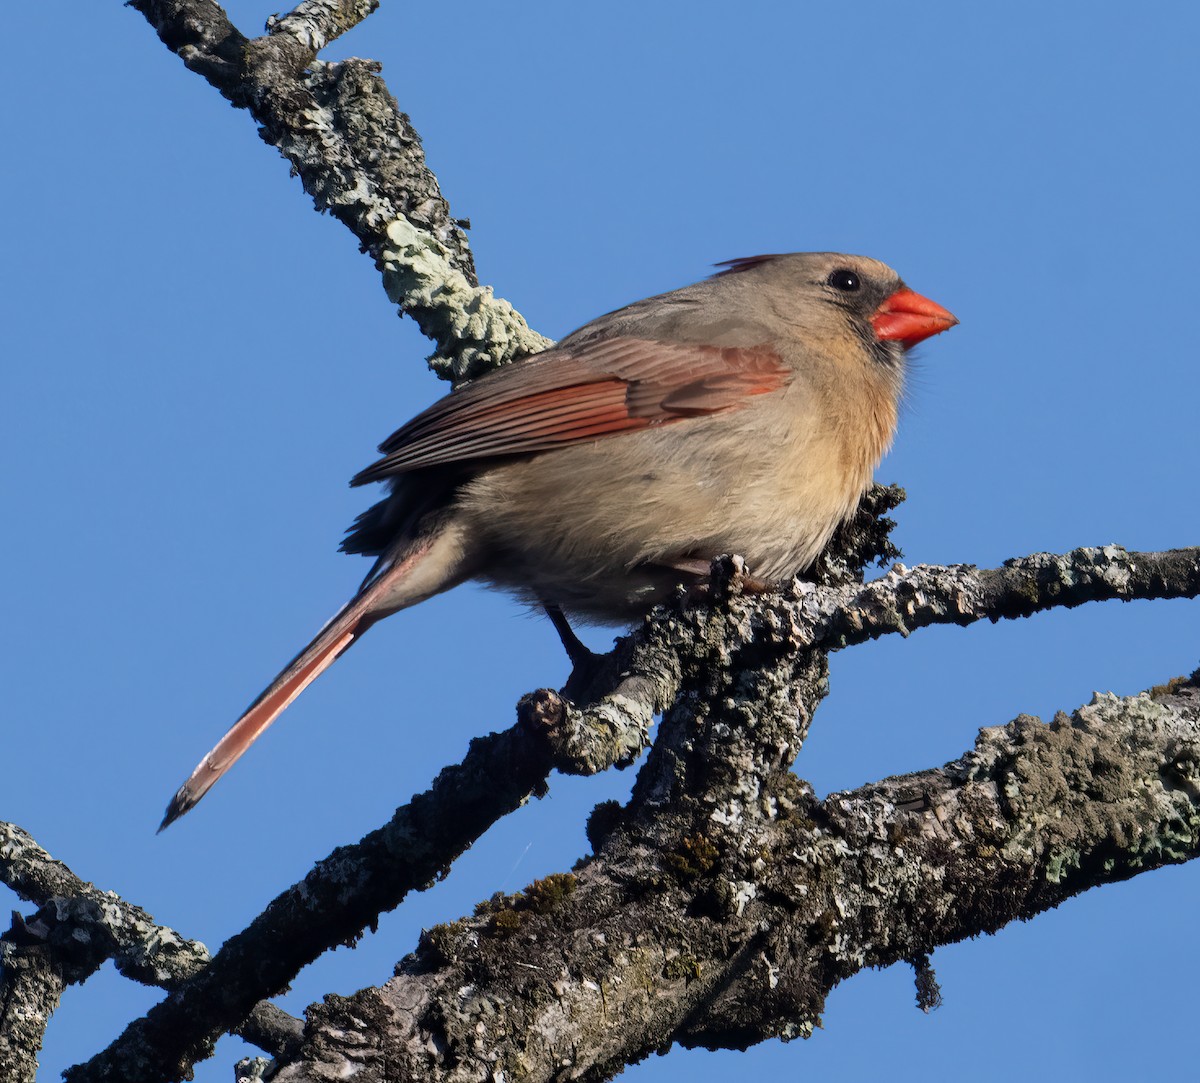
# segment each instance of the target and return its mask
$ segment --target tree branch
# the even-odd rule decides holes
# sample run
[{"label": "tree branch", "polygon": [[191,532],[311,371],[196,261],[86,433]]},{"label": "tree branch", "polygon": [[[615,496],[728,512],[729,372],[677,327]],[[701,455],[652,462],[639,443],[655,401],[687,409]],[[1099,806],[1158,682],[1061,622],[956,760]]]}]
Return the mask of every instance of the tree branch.
[{"label": "tree branch", "polygon": [[377,9],[380,0],[304,0],[290,13],[283,16],[271,15],[267,21],[268,34],[289,36],[305,54],[314,57],[331,41],[351,29]]},{"label": "tree branch", "polygon": [[[1180,598],[1200,596],[1200,547],[1160,552],[1134,552],[1115,545],[1076,549],[1063,555],[1044,553],[1007,561],[1001,568],[982,570],[970,565],[894,567],[871,583],[814,583],[798,579],[774,595],[737,596],[739,564],[729,564],[725,599],[731,618],[721,634],[724,650],[733,658],[768,626],[791,658],[813,650],[833,651],[894,633],[906,636],[919,629],[940,624],[968,625],[983,620],[1017,619],[1056,607],[1072,608],[1092,601]],[[710,632],[684,609],[653,615],[634,634],[619,641],[608,665],[588,681],[573,677],[565,691],[578,695],[581,707],[567,702],[556,707],[584,727],[605,727],[613,733],[638,732],[652,716],[677,698],[684,668]],[[863,567],[862,555],[833,552],[839,566]],[[559,770],[573,771],[569,762]]]},{"label": "tree branch", "polygon": [[[275,1077],[282,1083],[349,1077],[359,1080],[602,1079],[668,1045],[742,1048],[765,1038],[807,1036],[819,1022],[825,997],[836,984],[866,967],[886,966],[1040,913],[1079,892],[1200,854],[1200,691],[1193,680],[1158,698],[1104,696],[1047,726],[1027,716],[981,734],[973,751],[945,767],[881,782],[817,802],[783,770],[747,804],[730,785],[691,789],[683,805],[698,797],[685,824],[663,805],[658,818],[636,799],[575,874],[536,882],[519,895],[495,899],[481,914],[430,930],[386,985],[311,1008],[302,1058]],[[720,720],[737,745],[761,723],[732,711]],[[716,814],[740,803],[742,812],[730,821]]]},{"label": "tree branch", "polygon": [[[798,581],[774,596],[739,596],[737,568],[715,582],[719,604],[659,610],[621,643],[596,673],[578,681],[591,697],[578,705],[547,689],[524,699],[516,727],[474,741],[463,764],[443,770],[431,789],[398,810],[388,825],[319,862],[304,880],[283,893],[243,932],[230,939],[207,967],[129,1028],[111,1047],[71,1074],[72,1081],[132,1078],[133,1065],[154,1064],[149,1078],[171,1078],[208,1054],[215,1039],[238,1024],[252,1005],[281,991],[302,968],[330,948],[355,939],[412,891],[445,874],[452,862],[499,818],[545,790],[550,772],[588,774],[633,761],[646,743],[653,714],[689,701],[693,685],[708,689],[723,670],[737,670],[741,700],[777,705],[784,730],[765,746],[747,751],[747,762],[759,764],[754,789],[776,768],[783,748],[789,765],[802,745],[810,721],[823,696],[827,650],[933,624],[1020,617],[1045,608],[1107,598],[1196,596],[1200,591],[1200,550],[1134,554],[1114,546],[1023,558],[984,572],[968,566],[896,568],[869,584],[819,585]],[[671,794],[675,784],[659,776],[679,765],[656,748],[638,787]],[[719,758],[729,751],[722,741],[709,750]],[[760,678],[749,660],[764,658]]]},{"label": "tree branch", "polygon": [[508,302],[494,297],[490,288],[479,286],[462,222],[454,218],[426,161],[419,137],[379,76],[380,64],[356,58],[333,64],[316,59],[321,46],[369,14],[376,0],[307,0],[287,15],[272,19],[266,35],[251,40],[236,29],[219,5],[208,0],[129,0],[154,27],[163,43],[239,108],[246,108],[260,125],[261,137],[287,158],[319,211],[327,211],[349,228],[381,272],[388,295],[438,346],[429,363],[443,378],[459,380],[549,346],[550,341],[532,330]]},{"label": "tree branch", "polygon": [[1007,561],[998,569],[980,570],[971,565],[921,565],[909,569],[898,563],[885,575],[866,585],[822,586],[798,582],[795,593],[796,604],[787,606],[787,617],[799,626],[799,639],[808,645],[837,649],[893,633],[904,635],[931,625],[951,623],[965,626],[980,620],[996,621],[1030,616],[1052,608],[1073,608],[1092,601],[1194,597],[1200,593],[1200,547],[1156,552],[1131,552],[1117,545],[1076,549],[1063,555],[1042,553]]},{"label": "tree branch", "polygon": [[[14,914],[12,927],[0,940],[0,1079],[33,1079],[41,1036],[66,986],[83,982],[111,957],[120,974],[140,983],[170,989],[202,970],[211,957],[203,944],[180,937],[173,929],[156,924],[143,910],[78,878],[66,865],[52,858],[27,832],[12,824],[0,822],[0,882],[40,909],[29,919]],[[302,1023],[271,1004],[254,1005],[236,1031],[249,1041],[277,1056],[297,1046]]]},{"label": "tree branch", "polygon": [[12,928],[0,942],[0,1078],[13,1083],[32,1083],[36,1078],[39,1052],[43,1042],[45,1029],[69,982],[53,953],[42,944],[37,936],[21,936],[26,931],[19,915],[14,914]]}]

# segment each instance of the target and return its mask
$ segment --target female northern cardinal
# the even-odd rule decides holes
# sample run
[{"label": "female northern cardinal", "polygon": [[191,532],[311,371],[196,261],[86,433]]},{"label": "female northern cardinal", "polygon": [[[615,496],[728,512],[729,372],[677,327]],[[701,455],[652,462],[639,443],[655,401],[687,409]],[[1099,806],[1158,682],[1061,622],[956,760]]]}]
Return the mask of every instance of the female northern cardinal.
[{"label": "female northern cardinal", "polygon": [[602,622],[626,622],[705,573],[716,555],[739,553],[755,576],[774,582],[810,566],[839,523],[852,512],[894,433],[908,347],[957,323],[947,310],[906,288],[892,269],[871,259],[827,252],[735,259],[713,278],[603,315],[541,354],[497,370],[442,398],[381,444],[382,458],[353,478],[352,485],[386,479],[391,493],[358,518],[342,549],[379,557],[359,591],[279,675],[196,768],[168,805],[162,828],[191,808],[300,692],[376,621],[474,577],[545,607],[573,649],[562,611]]}]

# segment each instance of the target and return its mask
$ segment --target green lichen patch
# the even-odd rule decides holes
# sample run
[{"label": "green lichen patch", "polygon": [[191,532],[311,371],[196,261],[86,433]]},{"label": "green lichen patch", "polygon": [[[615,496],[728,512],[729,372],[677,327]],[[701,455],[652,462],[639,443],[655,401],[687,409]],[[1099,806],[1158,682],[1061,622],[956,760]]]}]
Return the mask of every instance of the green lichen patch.
[{"label": "green lichen patch", "polygon": [[708,875],[716,865],[719,855],[717,847],[704,835],[697,834],[684,838],[677,849],[663,855],[663,865],[683,881],[691,881]]},{"label": "green lichen patch", "polygon": [[521,929],[534,914],[548,914],[560,907],[575,891],[578,883],[576,876],[569,873],[555,873],[529,884],[523,891],[513,895],[498,893],[475,907],[476,916],[489,918],[484,934],[506,938]]},{"label": "green lichen patch", "polygon": [[1200,686],[1200,669],[1197,669],[1187,676],[1177,676],[1164,683],[1152,687],[1147,694],[1153,699],[1157,700],[1178,694],[1187,689]]},{"label": "green lichen patch", "polygon": [[515,909],[504,909],[493,914],[489,926],[489,932],[498,938],[506,938],[519,931],[524,922],[524,916]]},{"label": "green lichen patch", "polygon": [[663,969],[664,976],[669,979],[690,982],[701,977],[703,965],[695,956],[685,952],[668,959]]},{"label": "green lichen patch", "polygon": [[559,907],[576,890],[577,882],[575,875],[567,873],[555,873],[534,882],[524,890],[525,901],[529,908],[538,913],[547,913]]},{"label": "green lichen patch", "polygon": [[465,920],[461,919],[451,923],[441,923],[422,931],[417,950],[426,956],[426,961],[435,966],[445,966],[455,961],[459,956],[464,938],[470,934],[470,924]]}]

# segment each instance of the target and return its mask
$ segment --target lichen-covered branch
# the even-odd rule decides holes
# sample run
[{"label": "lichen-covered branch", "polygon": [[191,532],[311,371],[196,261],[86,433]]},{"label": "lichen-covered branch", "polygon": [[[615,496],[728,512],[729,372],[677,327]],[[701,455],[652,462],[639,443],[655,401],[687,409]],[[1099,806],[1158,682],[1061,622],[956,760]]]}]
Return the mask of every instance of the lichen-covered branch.
[{"label": "lichen-covered branch", "polygon": [[208,967],[129,1027],[106,1052],[68,1074],[74,1079],[171,1079],[183,1077],[195,1061],[211,1054],[212,1042],[231,1028],[259,999],[280,993],[300,969],[334,946],[356,940],[380,913],[396,907],[409,891],[431,884],[492,823],[543,790],[552,764],[548,728],[522,722],[508,731],[475,739],[463,764],[443,769],[431,789],[398,810],[390,822],[353,845],[340,848],[318,863],[303,880],[280,895],[243,931],[226,942]]},{"label": "lichen-covered branch", "polygon": [[[24,899],[53,914],[44,914],[47,932],[40,939],[49,941],[51,925],[78,943],[92,942],[103,948],[101,962],[111,957],[120,973],[145,984],[156,985],[199,969],[210,957],[203,944],[183,938],[169,928],[155,924],[144,911],[80,879],[63,863],[56,860],[19,826],[0,821],[0,881]],[[31,922],[25,921],[27,937]]]},{"label": "lichen-covered branch", "polygon": [[266,35],[251,39],[238,30],[213,0],[129,0],[154,27],[163,43],[237,106],[247,109],[259,124],[262,138],[285,155],[319,210],[328,212],[348,227],[379,268],[389,297],[437,344],[430,364],[445,378],[458,380],[548,346],[550,341],[532,330],[511,306],[478,283],[462,223],[454,218],[425,159],[419,136],[383,83],[378,63],[354,58],[330,64],[317,58],[323,45],[374,11],[376,0],[307,0],[287,15],[271,18]]},{"label": "lichen-covered branch", "polygon": [[[577,712],[568,718],[553,692],[534,693],[522,700],[517,724],[505,731],[474,739],[463,763],[443,769],[431,788],[397,810],[391,821],[356,844],[342,847],[317,864],[302,881],[283,892],[241,933],[229,939],[210,963],[129,1028],[104,1055],[69,1074],[76,1079],[173,1078],[185,1074],[192,1063],[210,1054],[213,1041],[264,1006],[259,1002],[282,991],[301,969],[332,948],[358,938],[383,913],[396,907],[410,891],[430,885],[491,825],[532,797],[543,795],[550,772],[556,768],[582,773],[633,762],[648,741],[649,716],[642,728],[617,734],[583,723]],[[557,709],[542,709],[548,701]]]},{"label": "lichen-covered branch", "polygon": [[380,0],[303,0],[288,15],[271,15],[266,22],[270,35],[291,37],[304,52],[315,57],[327,44],[356,25],[376,10]]},{"label": "lichen-covered branch", "polygon": [[[922,627],[1022,618],[1052,608],[1078,606],[1092,601],[1197,597],[1200,593],[1200,547],[1160,552],[1134,552],[1112,545],[1055,554],[1043,553],[1012,560],[993,570],[966,565],[905,567],[899,563],[873,582],[814,583],[799,579],[775,595],[738,597],[736,567],[723,602],[730,616],[722,644],[727,657],[734,658],[766,625],[794,658],[815,650],[832,651],[894,633],[906,636]],[[707,633],[697,621],[701,606],[653,614],[635,633],[621,641],[597,679],[569,684],[566,691],[577,695],[576,703],[562,702],[557,709],[572,717],[583,732],[635,733],[678,696],[683,663]],[[591,761],[561,763],[560,770],[592,773]],[[848,558],[844,549],[839,557],[844,566]]]},{"label": "lichen-covered branch", "polygon": [[[817,585],[800,581],[769,597],[739,595],[737,562],[716,569],[710,603],[658,611],[590,673],[572,679],[579,702],[545,690],[524,699],[516,727],[475,741],[465,761],[445,770],[429,791],[398,810],[390,824],[319,863],[305,880],[284,892],[244,932],[231,939],[208,967],[126,1031],[110,1048],[79,1071],[77,1080],[123,1079],[151,1051],[164,1078],[206,1055],[215,1039],[238,1023],[250,1006],[281,991],[300,969],[331,948],[356,937],[381,913],[397,906],[408,892],[430,882],[494,822],[545,788],[551,770],[587,774],[632,762],[648,742],[648,728],[655,712],[695,712],[695,687],[709,692],[732,672],[743,711],[776,711],[780,726],[767,743],[746,749],[739,763],[741,799],[720,815],[733,819],[762,792],[766,774],[795,759],[826,688],[823,677],[826,653],[837,646],[934,624],[1020,616],[1045,608],[1105,598],[1192,596],[1200,592],[1200,557],[1194,549],[1144,555],[1110,547],[1023,558],[998,569],[897,567],[869,584]],[[676,772],[682,761],[661,734],[638,788],[658,805],[675,799],[677,786],[661,772]],[[732,746],[721,738],[693,768],[708,777]],[[862,555],[843,554],[844,563],[861,567]]]},{"label": "lichen-covered branch", "polygon": [[[782,768],[748,791],[737,769],[715,786],[688,777],[701,762],[684,740],[674,744],[683,769],[663,769],[675,791],[672,806],[655,802],[646,790],[596,834],[596,854],[573,873],[540,880],[516,896],[498,897],[479,914],[429,931],[387,985],[312,1007],[302,1056],[275,1077],[282,1083],[348,1078],[359,1080],[608,1079],[628,1064],[672,1044],[740,1048],[766,1038],[807,1036],[818,1023],[827,992],[860,969],[918,958],[941,946],[1043,911],[1082,891],[1200,853],[1200,689],[1188,682],[1162,698],[1104,696],[1047,726],[1029,716],[981,733],[974,749],[953,764],[816,800]],[[697,745],[722,735],[741,752],[778,732],[733,705],[709,718]]]},{"label": "lichen-covered branch", "polygon": [[1001,568],[982,570],[970,565],[893,567],[886,575],[866,585],[834,587],[797,583],[795,619],[807,644],[837,649],[895,632],[906,635],[919,628],[946,623],[965,625],[984,619],[992,621],[1022,617],[1053,608],[1072,608],[1092,601],[1194,597],[1200,593],[1200,548],[1185,548],[1159,552],[1131,552],[1118,545],[1074,549],[1065,555],[1042,553],[1007,561]]},{"label": "lichen-covered branch", "polygon": [[[11,929],[0,939],[0,1080],[33,1078],[41,1036],[66,986],[84,981],[111,957],[119,973],[142,984],[170,988],[203,969],[210,957],[205,945],[184,939],[172,929],[156,924],[143,910],[78,878],[66,865],[52,858],[27,832],[12,824],[0,822],[0,882],[40,909],[30,917],[14,916]],[[301,1023],[270,1004],[254,1005],[237,1030],[248,1040],[278,1055],[297,1045]]]},{"label": "lichen-covered branch", "polygon": [[14,916],[13,927],[0,944],[0,1078],[13,1083],[31,1083],[36,1078],[39,1052],[42,1046],[45,1030],[68,984],[62,968],[52,953],[37,942],[22,944],[15,942],[14,934],[21,932],[20,920]]}]

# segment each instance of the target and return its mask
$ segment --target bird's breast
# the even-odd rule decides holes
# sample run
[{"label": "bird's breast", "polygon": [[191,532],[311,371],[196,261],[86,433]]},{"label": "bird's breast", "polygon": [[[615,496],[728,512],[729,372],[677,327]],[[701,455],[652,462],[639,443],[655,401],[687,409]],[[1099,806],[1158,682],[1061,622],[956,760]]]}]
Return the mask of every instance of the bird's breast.
[{"label": "bird's breast", "polygon": [[742,409],[576,445],[492,467],[468,483],[459,495],[459,506],[489,557],[485,578],[537,600],[556,601],[565,608],[601,619],[623,620],[655,603],[678,577],[646,574],[645,568],[733,553],[744,556],[753,574],[772,580],[783,579],[812,563],[840,521],[852,511],[871,475],[878,438],[854,440],[854,418],[821,408],[814,396],[789,389],[784,394],[754,398]]}]

